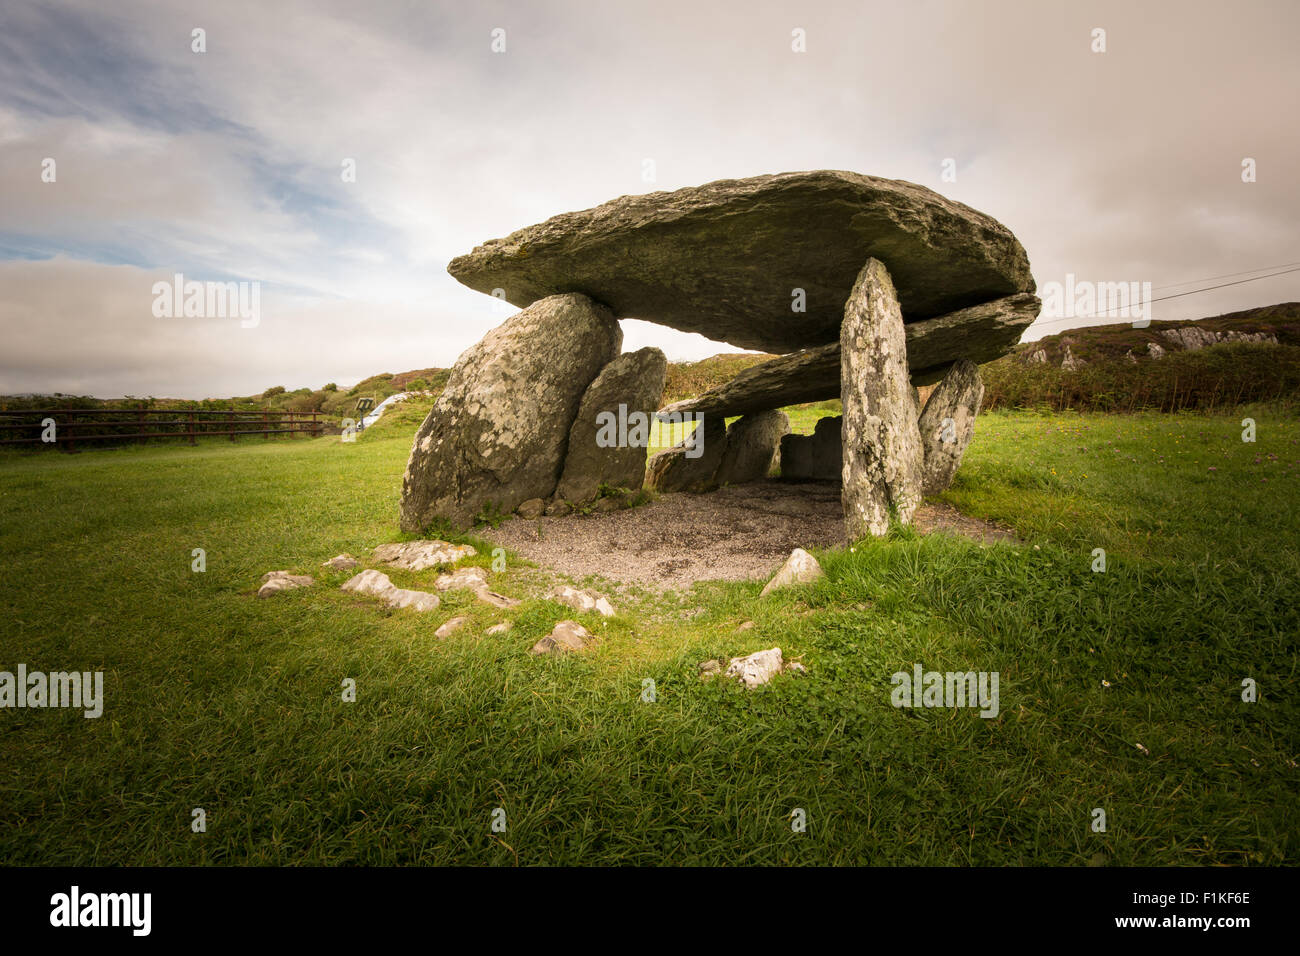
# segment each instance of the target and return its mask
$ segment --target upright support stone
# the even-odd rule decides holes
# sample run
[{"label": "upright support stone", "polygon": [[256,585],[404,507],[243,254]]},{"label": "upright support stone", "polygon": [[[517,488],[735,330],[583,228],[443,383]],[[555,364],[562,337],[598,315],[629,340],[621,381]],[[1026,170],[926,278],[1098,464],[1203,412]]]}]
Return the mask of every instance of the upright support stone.
[{"label": "upright support stone", "polygon": [[892,514],[900,523],[908,524],[921,500],[922,448],[916,408],[909,379],[903,318],[893,283],[885,266],[873,257],[862,268],[846,303],[840,332],[843,466],[842,471],[842,495],[848,540],[886,534]]},{"label": "upright support stone", "polygon": [[646,453],[653,413],[662,396],[667,368],[665,353],[656,348],[644,348],[636,352],[622,354],[605,366],[585,392],[569,433],[565,461],[555,495],[573,504],[583,505],[597,498],[601,484],[636,491],[642,489],[646,467]]},{"label": "upright support stone", "polygon": [[973,434],[975,419],[981,404],[984,390],[978,366],[966,359],[955,363],[931,395],[920,418],[919,424],[923,448],[923,493],[927,495],[938,493],[950,486]]},{"label": "upright support stone", "polygon": [[507,514],[528,499],[551,497],[560,478],[570,429],[587,387],[621,350],[622,332],[610,309],[580,294],[560,294],[539,300],[505,321],[460,356],[450,374],[447,385],[417,433],[403,479],[400,513],[402,530],[416,533],[441,517],[460,529],[469,526],[480,511],[488,507]]}]

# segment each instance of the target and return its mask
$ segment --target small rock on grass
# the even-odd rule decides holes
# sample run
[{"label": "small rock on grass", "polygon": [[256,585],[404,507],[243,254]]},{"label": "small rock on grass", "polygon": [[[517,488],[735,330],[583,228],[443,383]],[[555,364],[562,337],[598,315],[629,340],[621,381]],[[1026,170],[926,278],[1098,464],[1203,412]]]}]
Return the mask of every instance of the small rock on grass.
[{"label": "small rock on grass", "polygon": [[580,589],[565,585],[560,585],[551,592],[551,599],[579,611],[589,611],[594,610],[606,617],[612,617],[616,612],[606,597],[595,592]]},{"label": "small rock on grass", "polygon": [[761,592],[760,597],[765,597],[773,591],[799,584],[809,583],[825,576],[824,572],[815,558],[803,549],[796,548],[779,571],[768,583]]},{"label": "small rock on grass", "polygon": [[453,573],[439,575],[435,582],[435,589],[441,592],[453,589],[465,588],[475,590],[486,586],[487,580],[487,573],[482,567],[465,567],[457,570]]},{"label": "small rock on grass", "polygon": [[546,509],[546,501],[540,498],[532,498],[521,503],[517,508],[517,512],[520,517],[526,519],[535,519],[543,515]]},{"label": "small rock on grass", "polygon": [[385,574],[376,570],[368,569],[351,578],[341,586],[344,591],[368,594],[381,598],[389,607],[411,608],[418,611],[427,611],[435,609],[439,606],[440,600],[437,595],[425,592],[396,588]]},{"label": "small rock on grass", "polygon": [[556,624],[551,633],[540,640],[532,647],[531,653],[535,655],[551,653],[557,651],[575,651],[584,649],[592,639],[592,635],[581,625],[571,620],[565,620]]},{"label": "small rock on grass", "polygon": [[374,559],[407,570],[418,571],[441,564],[453,564],[466,557],[471,557],[477,554],[476,549],[468,545],[456,545],[440,540],[418,540],[408,542],[392,543],[378,546],[372,552]]},{"label": "small rock on grass", "polygon": [[322,566],[336,571],[343,570],[349,570],[358,567],[359,563],[353,556],[348,553],[343,553],[323,563]]},{"label": "small rock on grass", "polygon": [[[765,684],[778,673],[787,672],[807,674],[807,668],[801,663],[784,661],[781,648],[775,647],[770,649],[756,652],[745,657],[731,658],[725,672],[725,676],[736,678],[750,688]],[[715,664],[718,662],[710,661],[705,664]],[[701,665],[702,672],[705,665]]]},{"label": "small rock on grass", "polygon": [[435,632],[435,637],[440,638],[444,638],[450,636],[467,622],[468,618],[463,616],[451,618],[438,628]]},{"label": "small rock on grass", "polygon": [[314,585],[314,579],[306,575],[295,575],[283,570],[269,572],[262,577],[262,583],[257,593],[257,598],[266,598],[285,590]]},{"label": "small rock on grass", "polygon": [[503,621],[487,629],[486,635],[496,635],[509,632],[513,626],[512,622],[508,621]]}]

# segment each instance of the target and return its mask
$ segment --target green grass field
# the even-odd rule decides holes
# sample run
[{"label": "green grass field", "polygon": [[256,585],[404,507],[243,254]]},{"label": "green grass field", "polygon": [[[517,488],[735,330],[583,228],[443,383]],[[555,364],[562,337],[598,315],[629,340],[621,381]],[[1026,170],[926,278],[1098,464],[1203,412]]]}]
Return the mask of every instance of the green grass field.
[{"label": "green grass field", "polygon": [[[618,618],[581,617],[599,639],[589,652],[556,659],[530,657],[529,646],[572,611],[534,596],[533,572],[513,560],[491,585],[526,602],[504,613],[450,591],[441,609],[423,616],[342,592],[321,561],[399,538],[396,523],[400,481],[418,408],[347,445],[336,438],[0,457],[1,670],[104,670],[106,704],[99,720],[60,710],[0,710],[0,859],[9,864],[968,864],[1165,865],[1294,863],[1297,835],[1297,646],[1300,633],[1300,422],[1262,409],[1228,416],[986,414],[947,502],[1017,529],[1023,544],[982,546],[960,538],[906,533],[820,556],[828,577],[817,585],[759,601],[761,582],[703,585],[683,596],[618,600]],[[891,673],[924,668],[1000,672],[1000,713],[891,707]],[[810,669],[755,690],[697,679],[697,663],[777,645]],[[315,574],[316,587],[255,600],[260,575],[275,568]],[[460,612],[472,622],[442,641],[432,631]],[[397,585],[431,587],[432,572],[390,574]],[[1243,413],[1256,417],[1257,442],[1241,441]],[[206,810],[207,832],[191,832],[191,810]],[[506,616],[515,629],[489,638],[485,628]],[[1258,682],[1259,702],[1242,702],[1244,679]],[[1106,810],[1107,832],[1092,832],[1093,808]],[[343,679],[356,680],[357,702],[341,701]],[[206,551],[206,572],[191,571],[194,548]],[[1106,549],[1107,571],[1093,572],[1094,548]],[[791,829],[795,808],[806,811],[807,831]],[[644,680],[655,681],[656,702],[642,702]],[[797,428],[810,432],[816,413],[799,413]],[[495,809],[505,810],[505,832],[492,831]]]}]

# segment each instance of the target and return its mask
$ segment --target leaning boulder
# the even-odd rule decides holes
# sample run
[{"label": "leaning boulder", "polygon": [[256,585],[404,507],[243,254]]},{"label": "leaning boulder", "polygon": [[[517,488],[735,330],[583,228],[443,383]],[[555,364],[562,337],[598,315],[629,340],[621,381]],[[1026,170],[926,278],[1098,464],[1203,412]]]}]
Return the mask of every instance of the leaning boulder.
[{"label": "leaning boulder", "polygon": [[717,417],[705,417],[692,434],[672,448],[658,453],[649,460],[646,472],[646,486],[660,492],[673,492],[677,491],[702,492],[716,488],[715,476],[724,454],[727,437],[725,419]]},{"label": "leaning boulder", "polygon": [[923,446],[923,493],[929,495],[944,491],[951,483],[973,434],[975,419],[981,405],[984,389],[978,367],[970,361],[957,362],[932,393],[919,420],[919,429]]},{"label": "leaning boulder", "polygon": [[718,485],[735,484],[766,478],[771,468],[783,436],[790,432],[790,423],[785,411],[768,410],[742,417],[728,427],[723,455],[714,477],[714,483]]},{"label": "leaning boulder", "polygon": [[586,504],[597,497],[601,485],[639,490],[645,479],[646,454],[652,417],[662,396],[668,363],[663,352],[656,348],[645,348],[638,351],[620,355],[606,366],[586,390],[569,432],[565,462],[555,494],[574,504]]},{"label": "leaning boulder", "polygon": [[881,536],[888,532],[891,516],[907,525],[921,501],[922,450],[916,408],[908,376],[902,315],[889,273],[880,261],[868,259],[845,305],[841,337],[843,436],[842,495],[848,539],[852,540],[868,535]]},{"label": "leaning boulder", "polygon": [[468,527],[487,505],[507,514],[529,498],[551,498],[560,477],[569,431],[584,393],[597,375],[620,352],[622,333],[611,310],[581,294],[567,293],[540,299],[493,330],[459,358],[440,397],[417,433],[402,482],[401,528],[416,532],[441,517],[457,527]]}]

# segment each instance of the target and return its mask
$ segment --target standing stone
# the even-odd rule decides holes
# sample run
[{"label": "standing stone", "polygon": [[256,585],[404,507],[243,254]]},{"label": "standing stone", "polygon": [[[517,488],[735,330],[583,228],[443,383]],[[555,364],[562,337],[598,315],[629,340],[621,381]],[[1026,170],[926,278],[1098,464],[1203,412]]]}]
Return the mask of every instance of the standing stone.
[{"label": "standing stone", "polygon": [[778,410],[768,410],[741,417],[728,427],[724,452],[714,479],[716,485],[735,484],[767,478],[783,436],[791,433],[788,415]]},{"label": "standing stone", "polygon": [[649,487],[661,492],[687,491],[702,492],[717,487],[714,478],[724,453],[727,437],[725,419],[717,417],[706,417],[697,426],[693,434],[672,448],[658,453],[650,459],[647,467],[646,482]]},{"label": "standing stone", "polygon": [[585,504],[596,498],[602,483],[612,487],[640,490],[645,480],[646,451],[653,414],[662,396],[667,370],[667,359],[658,348],[645,348],[635,352],[620,355],[605,367],[587,389],[569,432],[566,456],[556,495],[574,504]]},{"label": "standing stone", "polygon": [[842,442],[842,498],[849,541],[869,535],[883,536],[888,530],[892,513],[901,523],[908,524],[921,500],[922,446],[908,372],[902,315],[890,276],[883,264],[872,257],[862,269],[846,303],[841,331],[841,397],[843,405]]},{"label": "standing stone", "polygon": [[842,416],[819,418],[812,436],[789,434],[781,438],[781,477],[787,479],[837,481],[842,480]]},{"label": "standing stone", "polygon": [[403,479],[400,527],[409,532],[420,531],[440,517],[463,529],[489,503],[501,513],[510,513],[525,500],[551,497],[559,479],[571,426],[583,395],[600,370],[620,352],[622,333],[611,311],[583,295],[570,292],[541,299],[495,328],[459,358],[441,395],[417,434]]},{"label": "standing stone", "polygon": [[956,363],[932,393],[920,417],[919,426],[923,448],[923,493],[929,495],[944,491],[951,483],[973,434],[975,419],[981,404],[984,390],[978,367],[972,362],[964,360]]}]

